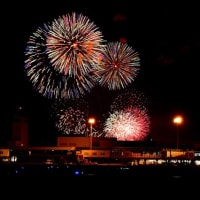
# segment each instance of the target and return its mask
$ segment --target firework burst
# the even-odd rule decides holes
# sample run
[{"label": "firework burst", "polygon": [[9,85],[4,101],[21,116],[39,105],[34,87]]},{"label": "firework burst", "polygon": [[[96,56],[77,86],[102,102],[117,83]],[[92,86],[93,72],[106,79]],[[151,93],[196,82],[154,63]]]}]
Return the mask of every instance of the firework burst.
[{"label": "firework burst", "polygon": [[60,17],[52,22],[51,30],[48,33],[46,43],[47,48],[47,52],[50,62],[55,69],[57,71],[65,75],[72,76],[83,76],[86,74],[90,73],[92,68],[98,67],[99,58],[102,53],[103,43],[104,42],[102,33],[96,25],[92,22],[91,22],[89,18],[80,14],[72,13],[72,15],[67,14],[67,15]]},{"label": "firework burst", "polygon": [[120,111],[116,111],[109,116],[105,123],[104,130],[105,134],[106,133],[105,137],[113,137],[118,139],[116,140],[129,141],[141,141],[145,139],[149,131],[150,126],[150,122],[149,117],[146,111],[136,107],[131,107]]},{"label": "firework burst", "polygon": [[[57,100],[52,104],[51,111],[51,115],[53,119],[55,126],[55,127],[59,132],[60,133],[66,135],[75,135],[90,136],[90,125],[88,121],[89,117],[89,107],[88,103],[86,99],[80,98],[82,99],[70,100]],[[93,137],[100,137],[99,131],[95,128],[97,126],[93,127],[92,126],[92,131]]]},{"label": "firework burst", "polygon": [[72,77],[60,73],[53,68],[48,58],[46,42],[49,33],[52,28],[49,24],[44,24],[43,28],[39,27],[29,38],[25,52],[25,72],[30,81],[33,85],[33,89],[41,94],[46,97],[51,98],[55,98],[74,99],[79,98],[86,94],[90,92],[92,88],[96,85],[95,73],[91,69],[90,73],[82,75],[80,74],[76,74]]},{"label": "firework burst", "polygon": [[138,73],[140,65],[140,59],[137,52],[132,48],[125,43],[117,42],[109,42],[104,49],[104,51],[101,58],[100,65],[101,68],[97,70],[97,74],[99,75],[99,84],[104,87],[108,88],[110,90],[117,90],[126,88],[129,84],[133,82]]},{"label": "firework burst", "polygon": [[110,107],[110,111],[109,115],[105,121],[103,131],[104,132],[106,137],[115,137],[119,140],[125,140],[129,141],[144,140],[149,132],[150,128],[150,119],[148,114],[147,105],[148,104],[147,99],[143,93],[138,91],[137,90],[133,88],[134,89],[127,89],[119,94],[114,100]]},{"label": "firework burst", "polygon": [[71,135],[86,135],[90,132],[89,131],[87,120],[88,116],[88,103],[83,99],[80,99],[76,100],[57,100],[52,104],[51,113],[53,120],[54,120],[56,129],[62,134]]},{"label": "firework burst", "polygon": [[76,110],[71,107],[67,108],[69,109],[64,110],[60,110],[60,111],[57,115],[58,120],[56,121],[55,126],[62,134],[73,135],[86,135],[87,131],[88,132],[86,116],[85,117],[85,113],[80,110]]}]

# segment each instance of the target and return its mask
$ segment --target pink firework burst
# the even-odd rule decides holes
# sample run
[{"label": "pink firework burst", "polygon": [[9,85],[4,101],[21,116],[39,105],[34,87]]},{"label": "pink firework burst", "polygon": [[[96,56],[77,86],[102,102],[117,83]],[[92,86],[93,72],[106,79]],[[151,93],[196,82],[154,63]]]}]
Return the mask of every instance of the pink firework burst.
[{"label": "pink firework burst", "polygon": [[107,43],[107,45],[104,49],[100,63],[100,69],[97,70],[97,74],[99,75],[99,84],[104,87],[108,88],[110,90],[117,90],[126,88],[129,85],[133,82],[138,73],[140,65],[140,59],[137,52],[126,43],[116,42],[109,42],[111,43]]},{"label": "pink firework burst", "polygon": [[145,109],[141,109],[136,107],[130,107],[120,111],[116,111],[109,116],[106,121],[104,127],[105,137],[113,137],[118,139],[116,140],[127,141],[144,141],[149,132],[150,128],[150,120],[148,115]]}]

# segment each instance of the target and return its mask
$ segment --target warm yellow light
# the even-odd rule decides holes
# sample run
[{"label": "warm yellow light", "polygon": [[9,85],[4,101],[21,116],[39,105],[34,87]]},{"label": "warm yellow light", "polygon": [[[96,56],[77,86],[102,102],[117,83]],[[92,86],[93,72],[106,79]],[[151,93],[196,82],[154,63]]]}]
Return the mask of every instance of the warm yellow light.
[{"label": "warm yellow light", "polygon": [[183,117],[181,116],[176,116],[175,118],[174,116],[173,122],[178,125],[178,124],[182,124],[183,122]]},{"label": "warm yellow light", "polygon": [[92,125],[93,124],[95,123],[95,119],[93,118],[89,118],[88,123]]}]

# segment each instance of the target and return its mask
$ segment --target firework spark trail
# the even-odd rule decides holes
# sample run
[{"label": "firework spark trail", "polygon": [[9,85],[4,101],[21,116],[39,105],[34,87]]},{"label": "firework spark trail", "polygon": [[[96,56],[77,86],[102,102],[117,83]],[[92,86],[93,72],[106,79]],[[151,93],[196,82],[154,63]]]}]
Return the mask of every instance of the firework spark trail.
[{"label": "firework spark trail", "polygon": [[134,108],[131,107],[124,110],[115,112],[110,114],[105,123],[104,130],[105,134],[106,133],[105,137],[113,137],[118,139],[116,140],[131,141],[140,141],[144,140],[148,133],[150,128],[150,122],[149,117],[146,111],[147,110],[142,110],[136,107]]},{"label": "firework spark trail", "polygon": [[117,42],[109,42],[105,48],[101,58],[100,65],[100,69],[97,70],[97,74],[99,75],[99,84],[104,87],[106,87],[110,90],[118,90],[126,88],[127,86],[133,82],[138,73],[140,65],[140,59],[137,52],[132,48],[125,43]]}]

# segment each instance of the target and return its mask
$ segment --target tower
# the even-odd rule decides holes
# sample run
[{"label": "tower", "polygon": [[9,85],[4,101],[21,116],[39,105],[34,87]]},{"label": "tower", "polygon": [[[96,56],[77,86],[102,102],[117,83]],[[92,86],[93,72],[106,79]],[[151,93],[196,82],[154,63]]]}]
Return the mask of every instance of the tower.
[{"label": "tower", "polygon": [[12,123],[12,128],[11,139],[10,143],[11,145],[16,147],[17,146],[28,146],[28,119],[26,115],[24,114],[23,109],[21,106],[19,106],[13,118]]}]

